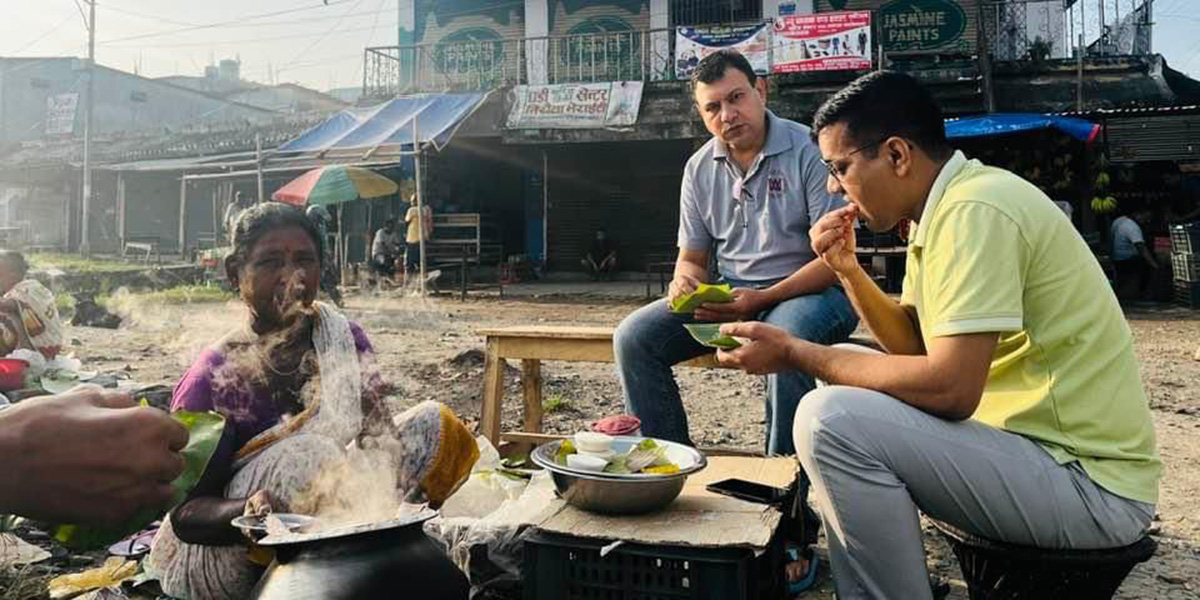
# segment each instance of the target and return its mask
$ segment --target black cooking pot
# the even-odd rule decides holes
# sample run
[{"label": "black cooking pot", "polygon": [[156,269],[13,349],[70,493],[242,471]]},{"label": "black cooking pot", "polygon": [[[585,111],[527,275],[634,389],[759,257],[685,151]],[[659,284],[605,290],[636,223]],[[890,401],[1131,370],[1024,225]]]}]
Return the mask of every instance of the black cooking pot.
[{"label": "black cooking pot", "polygon": [[250,597],[255,600],[367,600],[380,599],[465,600],[469,597],[469,580],[424,532],[421,521],[400,523],[388,522],[312,535],[304,535],[274,541],[269,537],[259,543],[275,550],[277,555]]}]

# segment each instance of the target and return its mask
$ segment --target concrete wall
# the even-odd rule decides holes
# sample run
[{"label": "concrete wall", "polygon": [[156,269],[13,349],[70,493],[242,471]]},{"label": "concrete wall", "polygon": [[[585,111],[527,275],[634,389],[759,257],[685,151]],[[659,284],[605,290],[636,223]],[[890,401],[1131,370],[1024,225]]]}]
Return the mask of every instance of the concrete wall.
[{"label": "concrete wall", "polygon": [[[124,131],[135,131],[195,128],[218,124],[244,124],[269,120],[275,112],[237,104],[189,90],[98,65],[94,87],[96,96],[93,123],[95,133],[101,135]],[[81,136],[83,129],[85,80],[81,61],[73,58],[0,59],[0,146],[44,137],[47,97],[70,93],[80,93],[74,124],[74,136]]]},{"label": "concrete wall", "polygon": [[590,20],[601,18],[618,19],[627,24],[631,30],[638,31],[650,29],[651,24],[649,0],[645,0],[638,5],[636,12],[630,10],[633,6],[630,2],[618,3],[613,3],[601,1],[591,2],[570,12],[567,3],[562,0],[549,0],[553,14],[551,35],[567,35],[576,27]]},{"label": "concrete wall", "polygon": [[509,10],[509,16],[507,24],[501,22],[486,12],[475,14],[463,14],[439,21],[438,15],[431,11],[422,11],[425,5],[418,5],[415,18],[423,24],[417,43],[435,43],[465,30],[476,29],[488,30],[495,33],[499,38],[522,38],[525,32],[524,15],[524,7],[519,5]]}]

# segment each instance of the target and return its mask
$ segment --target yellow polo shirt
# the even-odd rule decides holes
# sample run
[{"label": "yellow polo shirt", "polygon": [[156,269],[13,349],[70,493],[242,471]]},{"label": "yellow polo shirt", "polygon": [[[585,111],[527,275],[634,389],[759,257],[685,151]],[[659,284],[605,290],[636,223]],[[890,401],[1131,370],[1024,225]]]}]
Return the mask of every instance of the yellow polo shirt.
[{"label": "yellow polo shirt", "polygon": [[1122,497],[1155,504],[1162,467],[1157,453],[1153,423],[1133,350],[1131,332],[1113,292],[1094,256],[1066,217],[1041,190],[1012,173],[971,160],[958,151],[943,168],[931,190],[907,254],[901,303],[915,306],[926,346],[936,337],[989,332],[1000,334],[982,397],[973,419],[1035,440],[1061,464],[1078,461],[1095,483]]}]

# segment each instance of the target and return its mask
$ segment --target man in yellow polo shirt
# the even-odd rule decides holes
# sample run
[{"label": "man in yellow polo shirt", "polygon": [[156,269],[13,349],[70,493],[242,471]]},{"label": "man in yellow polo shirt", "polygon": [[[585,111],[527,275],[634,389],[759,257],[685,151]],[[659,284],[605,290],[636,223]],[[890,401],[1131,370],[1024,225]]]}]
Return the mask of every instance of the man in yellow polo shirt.
[{"label": "man in yellow polo shirt", "polygon": [[[930,598],[917,510],[973,534],[1000,541],[1047,548],[1091,549],[1124,546],[1140,539],[1153,516],[1161,470],[1151,416],[1133,352],[1131,332],[1099,265],[1065,216],[1039,189],[1015,175],[968,159],[947,143],[941,111],[930,94],[909,76],[885,71],[864,76],[831,98],[817,113],[812,128],[829,171],[830,192],[844,193],[850,205],[825,216],[811,230],[814,251],[836,272],[859,314],[888,353],[868,353],[808,343],[762,323],[728,324],[721,331],[751,340],[718,359],[756,373],[798,368],[830,384],[805,396],[794,421],[794,442],[825,522],[838,598]],[[899,303],[885,295],[858,265],[853,223],[861,217],[873,231],[887,231],[907,217],[917,222],[907,258],[907,273]]]}]

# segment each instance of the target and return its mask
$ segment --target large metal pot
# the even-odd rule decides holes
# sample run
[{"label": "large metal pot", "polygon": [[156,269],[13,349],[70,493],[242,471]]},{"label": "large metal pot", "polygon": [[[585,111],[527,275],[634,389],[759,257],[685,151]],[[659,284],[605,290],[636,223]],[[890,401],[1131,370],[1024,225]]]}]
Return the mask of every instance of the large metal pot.
[{"label": "large metal pot", "polygon": [[[636,474],[622,475],[581,471],[557,464],[553,458],[560,442],[556,441],[541,445],[531,455],[534,463],[546,470],[550,471],[558,493],[568,503],[581,509],[604,514],[640,514],[657,510],[671,503],[681,492],[688,476],[705,468],[707,461],[703,454],[691,447],[661,440],[654,441],[667,447],[667,457],[682,468],[678,473],[667,475]],[[645,437],[614,437],[613,449],[619,453],[627,452]]]},{"label": "large metal pot", "polygon": [[466,577],[424,532],[422,522],[437,514],[430,512],[415,518],[383,522],[310,534],[291,535],[279,538],[266,537],[260,544],[275,549],[276,557],[251,595],[252,600],[328,600],[383,599],[466,600],[469,595],[469,583]]}]

